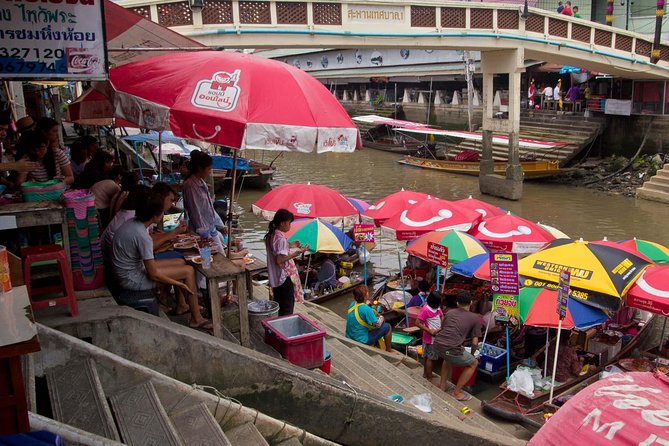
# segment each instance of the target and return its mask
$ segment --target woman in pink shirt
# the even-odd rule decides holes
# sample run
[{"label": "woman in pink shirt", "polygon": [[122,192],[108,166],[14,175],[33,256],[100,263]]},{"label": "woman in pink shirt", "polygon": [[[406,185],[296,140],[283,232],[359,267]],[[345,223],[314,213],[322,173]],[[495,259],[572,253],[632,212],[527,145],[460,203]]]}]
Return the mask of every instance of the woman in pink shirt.
[{"label": "woman in pink shirt", "polygon": [[[275,214],[272,221],[269,224],[268,231],[265,237],[265,242],[267,253],[267,263],[269,280],[269,284],[272,290],[274,300],[279,304],[279,316],[293,314],[294,302],[294,287],[290,277],[290,273],[288,269],[288,262],[300,255],[307,250],[308,246],[303,247],[299,247],[299,242],[296,242],[291,246],[285,236],[286,232],[290,231],[291,224],[294,219],[293,213],[285,209],[279,209]],[[300,248],[291,254],[289,250],[292,246]]]}]

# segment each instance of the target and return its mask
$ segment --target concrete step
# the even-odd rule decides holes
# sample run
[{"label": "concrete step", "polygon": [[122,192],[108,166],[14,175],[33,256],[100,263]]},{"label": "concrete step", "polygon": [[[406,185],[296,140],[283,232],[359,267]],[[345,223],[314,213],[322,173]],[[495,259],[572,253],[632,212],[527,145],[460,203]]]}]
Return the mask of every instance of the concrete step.
[{"label": "concrete step", "polygon": [[176,429],[180,435],[185,445],[190,446],[232,446],[232,444],[223,432],[216,420],[208,409],[205,403],[200,403],[178,413],[169,415]]},{"label": "concrete step", "polygon": [[338,340],[332,338],[328,340],[328,344],[332,357],[332,365],[336,367],[348,378],[347,382],[351,385],[358,387],[373,394],[386,397],[396,392],[379,380],[374,375],[374,369],[370,368],[370,363],[361,363],[352,357],[350,349]]},{"label": "concrete step", "polygon": [[647,184],[642,187],[637,189],[636,194],[637,198],[660,202],[669,204],[669,193],[655,190],[647,188]]},{"label": "concrete step", "polygon": [[653,182],[652,178],[651,180],[644,183],[643,188],[656,191],[665,193],[669,193],[669,185],[658,183]]},{"label": "concrete step", "polygon": [[22,375],[23,377],[26,400],[28,411],[35,413],[37,412],[36,407],[36,398],[35,375],[35,371],[34,358],[32,354],[26,354],[21,356]]},{"label": "concrete step", "polygon": [[665,166],[664,168],[657,171],[656,173],[656,177],[662,178],[665,179],[669,179],[669,167]]},{"label": "concrete step", "polygon": [[147,382],[140,385],[128,388],[112,396],[110,400],[123,442],[131,446],[150,446],[154,445],[169,446],[180,446],[184,444],[161,403],[151,382]]},{"label": "concrete step", "polygon": [[[669,186],[669,175],[665,176],[655,175],[647,182],[654,184],[660,185]],[[665,173],[669,173],[669,172],[665,172]]]},{"label": "concrete step", "polygon": [[302,444],[297,438],[293,437],[293,438],[288,439],[274,445],[275,446],[302,446]]},{"label": "concrete step", "polygon": [[81,361],[50,369],[46,373],[48,391],[54,419],[63,423],[103,437],[118,441],[120,439],[98,375],[94,364],[91,360]]},{"label": "concrete step", "polygon": [[233,446],[270,446],[254,425],[250,423],[245,423],[225,432],[226,436],[230,441]]}]

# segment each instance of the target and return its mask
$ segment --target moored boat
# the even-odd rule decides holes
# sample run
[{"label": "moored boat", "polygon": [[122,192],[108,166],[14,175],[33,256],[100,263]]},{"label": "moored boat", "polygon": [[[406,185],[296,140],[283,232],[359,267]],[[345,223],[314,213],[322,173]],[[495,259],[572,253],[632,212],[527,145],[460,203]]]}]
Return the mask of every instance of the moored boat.
[{"label": "moored boat", "polygon": [[[429,169],[452,173],[478,176],[480,172],[480,165],[479,161],[457,161],[419,158],[412,156],[408,156],[397,161],[401,164],[425,169]],[[526,179],[538,179],[545,178],[557,175],[561,172],[558,161],[521,161],[521,165]],[[500,175],[504,175],[506,171],[507,165],[507,161],[498,161],[494,163],[494,173]]]},{"label": "moored boat", "polygon": [[363,147],[378,150],[389,152],[402,155],[409,155],[417,153],[423,145],[421,143],[408,141],[398,141],[397,138],[389,137],[380,138],[375,140],[368,137],[363,137]]}]

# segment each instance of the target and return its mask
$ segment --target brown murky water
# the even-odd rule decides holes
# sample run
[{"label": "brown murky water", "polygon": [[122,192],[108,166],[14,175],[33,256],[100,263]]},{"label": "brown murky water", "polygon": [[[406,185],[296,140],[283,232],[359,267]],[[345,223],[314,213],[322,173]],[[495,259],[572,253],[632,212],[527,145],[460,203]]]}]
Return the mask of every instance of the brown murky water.
[{"label": "brown murky water", "polygon": [[[523,200],[512,201],[481,195],[478,188],[478,178],[408,167],[396,163],[397,155],[369,149],[351,154],[304,154],[286,153],[277,160],[278,171],[274,179],[274,184],[311,182],[335,188],[346,195],[372,202],[401,188],[421,191],[444,199],[453,200],[473,196],[512,211],[525,218],[555,226],[574,238],[622,240],[634,237],[647,239],[669,245],[669,232],[666,228],[669,221],[669,205],[619,196],[612,196],[589,189],[533,182],[525,182]],[[241,215],[240,222],[245,231],[243,237],[247,246],[261,257],[265,257],[261,240],[268,224],[250,213],[251,204],[263,195],[264,191],[242,190],[239,200]],[[389,240],[383,240],[380,247],[372,253],[372,261],[378,270],[397,269],[396,244]],[[272,152],[252,152],[245,155],[269,162],[276,154]]]}]

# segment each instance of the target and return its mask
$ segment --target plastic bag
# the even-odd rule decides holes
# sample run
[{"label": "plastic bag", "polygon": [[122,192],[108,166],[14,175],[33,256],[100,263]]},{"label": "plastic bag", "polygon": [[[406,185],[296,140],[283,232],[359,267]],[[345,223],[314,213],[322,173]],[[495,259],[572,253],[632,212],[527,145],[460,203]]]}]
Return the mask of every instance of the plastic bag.
[{"label": "plastic bag", "polygon": [[426,393],[427,394],[423,394],[415,395],[410,399],[410,403],[411,403],[420,410],[427,413],[432,413],[432,400],[431,395]]},{"label": "plastic bag", "polygon": [[599,379],[603,379],[616,374],[621,374],[625,372],[621,369],[614,365],[608,365],[599,375]]},{"label": "plastic bag", "polygon": [[525,396],[528,397],[532,397],[534,392],[534,381],[532,376],[528,369],[518,367],[509,378],[507,388],[510,390]]}]

